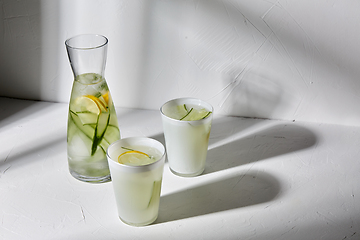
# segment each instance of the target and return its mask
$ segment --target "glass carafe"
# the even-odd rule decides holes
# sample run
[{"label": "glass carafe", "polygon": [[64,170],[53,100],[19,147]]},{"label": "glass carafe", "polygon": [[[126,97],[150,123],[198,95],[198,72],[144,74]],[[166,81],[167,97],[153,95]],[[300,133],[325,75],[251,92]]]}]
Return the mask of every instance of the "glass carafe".
[{"label": "glass carafe", "polygon": [[85,34],[73,37],[65,41],[66,48],[71,66],[74,76],[74,80],[69,105],[67,133],[67,150],[69,169],[72,176],[79,180],[87,182],[105,182],[110,180],[110,174],[106,155],[106,151],[109,145],[113,142],[120,139],[120,134],[117,117],[114,106],[108,86],[104,76],[107,54],[108,39],[102,35]]}]

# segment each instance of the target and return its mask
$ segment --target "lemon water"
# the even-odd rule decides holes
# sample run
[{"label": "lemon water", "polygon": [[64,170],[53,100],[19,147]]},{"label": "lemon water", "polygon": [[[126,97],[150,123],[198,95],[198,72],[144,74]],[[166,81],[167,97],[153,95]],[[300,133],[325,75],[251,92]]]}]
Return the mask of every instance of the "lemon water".
[{"label": "lemon water", "polygon": [[178,99],[162,107],[162,114],[164,133],[168,159],[170,170],[177,175],[190,177],[199,175],[204,171],[211,128],[212,117],[212,113],[210,109],[198,104],[192,104],[192,102],[197,102],[197,99],[185,99],[184,102]]},{"label": "lemon water", "polygon": [[120,139],[120,135],[116,113],[106,80],[98,74],[91,73],[88,73],[77,76],[73,84],[71,97],[69,105],[67,139],[67,150],[70,173],[76,178],[85,181],[105,181],[109,180],[110,176],[106,155],[106,151],[109,145],[113,142]]},{"label": "lemon water", "polygon": [[[120,148],[116,150],[111,154],[113,161],[118,163],[110,162],[110,166],[112,179],[119,217],[124,222],[131,225],[138,226],[146,225],[154,221],[158,215],[162,179],[163,169],[163,162],[157,165],[157,161],[162,158],[161,152],[155,148],[136,145],[138,146],[128,146],[125,148]],[[123,157],[128,157],[125,155],[134,155],[139,158],[137,164],[119,164],[123,166],[123,168],[116,166]],[[138,152],[144,153],[145,154],[136,153]],[[124,154],[120,158],[120,154]]]}]

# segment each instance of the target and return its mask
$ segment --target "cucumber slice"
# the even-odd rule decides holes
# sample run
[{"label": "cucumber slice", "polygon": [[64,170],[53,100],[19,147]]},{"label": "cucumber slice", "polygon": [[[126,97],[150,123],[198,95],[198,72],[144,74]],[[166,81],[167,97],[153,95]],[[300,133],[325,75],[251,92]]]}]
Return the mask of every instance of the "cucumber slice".
[{"label": "cucumber slice", "polygon": [[161,188],[161,179],[158,181],[154,181],[152,191],[151,197],[150,199],[147,207],[149,208],[154,202],[155,204],[156,199],[159,199]]},{"label": "cucumber slice", "polygon": [[[106,115],[104,116],[98,122],[98,118],[94,123],[90,123],[90,118],[93,117],[88,115],[86,117],[88,120],[81,121],[80,116],[84,117],[85,114],[92,114],[88,112],[84,112],[76,113],[70,110],[69,113],[70,117],[69,121],[71,121],[70,126],[75,126],[82,132],[91,140],[91,144],[89,144],[89,150],[92,154],[95,154],[98,144],[102,150],[105,154],[110,142],[108,139],[116,139],[120,132],[118,127],[110,124],[108,124],[110,119],[108,111],[102,114]],[[72,138],[76,131],[71,127],[69,133],[68,139]],[[89,121],[89,123],[85,124],[84,125],[83,121],[85,122]],[[109,126],[111,131],[106,131]],[[98,126],[100,122],[100,129]],[[101,121],[105,121],[105,123],[101,122]]]},{"label": "cucumber slice", "polygon": [[186,121],[192,121],[204,119],[208,117],[212,112],[208,111],[205,109],[193,109],[193,108],[181,119],[179,120]]},{"label": "cucumber slice", "polygon": [[98,117],[97,123],[95,127],[95,132],[93,138],[93,143],[91,149],[91,155],[93,155],[96,151],[98,146],[101,142],[106,130],[109,123],[110,116],[109,112],[103,112],[99,114]]},{"label": "cucumber slice", "polygon": [[109,124],[109,120],[110,116],[109,112],[103,112],[98,116],[97,127],[97,137],[101,137],[104,135],[107,128]]},{"label": "cucumber slice", "polygon": [[96,124],[98,116],[99,115],[89,112],[78,112],[77,115],[84,126],[85,125],[92,125]]},{"label": "cucumber slice", "polygon": [[89,125],[84,125],[80,119],[77,113],[74,112],[70,110],[70,115],[71,119],[76,126],[87,136],[91,139],[93,138],[95,130],[93,129],[95,128]]}]

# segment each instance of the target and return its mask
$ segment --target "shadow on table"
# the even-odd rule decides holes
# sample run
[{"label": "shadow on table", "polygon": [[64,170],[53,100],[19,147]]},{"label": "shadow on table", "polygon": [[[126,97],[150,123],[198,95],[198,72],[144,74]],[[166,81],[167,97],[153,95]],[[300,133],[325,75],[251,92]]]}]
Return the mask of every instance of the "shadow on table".
[{"label": "shadow on table", "polygon": [[236,135],[244,135],[250,131],[258,131],[260,127],[266,125],[269,121],[265,119],[257,119],[249,118],[233,117],[227,116],[225,117],[214,118],[212,122],[212,126],[209,141],[209,148],[212,148],[212,145],[216,145],[224,141],[230,137],[234,137]]},{"label": "shadow on table", "polygon": [[160,202],[159,216],[154,224],[156,224],[183,219],[230,210],[268,202],[275,198],[280,193],[280,184],[273,176],[263,173],[254,173],[248,172],[247,174],[234,176],[205,184],[167,195],[161,197]]},{"label": "shadow on table", "polygon": [[[8,145],[2,147],[3,152],[2,159],[0,159],[0,169],[4,166],[9,167],[2,171],[2,175],[11,167],[12,171],[15,168],[24,166],[26,164],[30,164],[41,158],[41,156],[52,154],[56,151],[63,151],[66,143],[66,130],[60,135],[58,135],[59,132],[52,132],[56,128],[48,128],[45,125],[39,134],[26,134],[32,126],[36,126],[36,119],[43,115],[52,111],[52,106],[47,103],[39,101],[15,99],[2,97],[0,99],[0,129],[9,125],[13,125],[6,130],[16,129],[13,133],[14,138],[8,138],[7,141]],[[32,122],[35,121],[34,124],[27,122]],[[16,131],[19,129],[24,129],[20,131]],[[48,137],[46,133],[50,134]]]},{"label": "shadow on table", "polygon": [[[11,98],[1,97],[0,100],[1,109],[0,110],[0,120],[1,127],[5,126],[7,124],[1,123],[1,122],[6,119],[14,115],[18,114],[19,118],[24,117],[27,115],[23,114],[24,110],[25,110],[31,107],[37,103],[36,101],[26,100],[13,99]],[[11,123],[13,122],[12,120]]]},{"label": "shadow on table", "polygon": [[[35,139],[32,141],[38,143],[29,147],[25,146],[21,147],[21,151],[16,150],[14,154],[11,150],[4,159],[0,159],[0,168],[6,165],[10,165],[11,169],[19,167],[23,167],[24,165],[33,163],[38,160],[41,159],[44,154],[49,154],[49,151],[52,155],[56,151],[62,152],[66,148],[66,135],[65,135],[54,138],[45,140],[43,139]],[[63,161],[67,161],[66,157]],[[0,175],[1,178],[1,172]]]},{"label": "shadow on table", "polygon": [[316,136],[310,129],[290,123],[288,124],[281,124],[269,127],[260,131],[243,136],[228,143],[209,149],[207,159],[205,170],[203,174],[207,174],[235,167],[249,163],[267,159],[278,156],[302,150],[310,147],[316,144],[317,140]]}]

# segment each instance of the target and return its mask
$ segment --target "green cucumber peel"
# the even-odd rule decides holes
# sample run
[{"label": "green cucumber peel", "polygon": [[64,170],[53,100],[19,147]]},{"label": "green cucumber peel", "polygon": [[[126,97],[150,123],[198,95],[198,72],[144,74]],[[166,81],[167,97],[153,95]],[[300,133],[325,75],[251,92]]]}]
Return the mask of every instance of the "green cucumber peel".
[{"label": "green cucumber peel", "polygon": [[190,111],[186,112],[188,113],[184,115],[186,116],[183,116],[180,120],[180,121],[187,117],[192,111],[194,109],[192,108],[191,107]]},{"label": "green cucumber peel", "polygon": [[[84,125],[80,124],[82,125],[79,125],[78,121],[76,121],[72,115],[78,116],[75,112],[70,110],[70,116],[72,120],[72,121],[79,130],[87,137],[91,140],[93,141],[94,140],[91,135],[90,135],[81,129]],[[100,147],[105,154],[107,148],[103,146],[102,146],[101,142],[103,141],[100,141]],[[103,138],[108,145],[110,144],[108,140],[104,137]],[[85,125],[86,126],[87,126],[95,130],[94,127],[94,126],[89,125]],[[113,125],[109,125],[107,126],[111,126],[118,129],[119,128]],[[94,134],[97,132],[95,131],[93,132],[95,132]],[[106,132],[105,130],[104,133]],[[93,125],[95,125],[94,123]],[[96,129],[96,126],[95,127]]]},{"label": "green cucumber peel", "polygon": [[158,193],[159,194],[160,194],[161,188],[161,180],[157,181],[154,181],[153,184],[152,192],[151,197],[150,199],[147,207],[149,208],[155,197],[156,198]]},{"label": "green cucumber peel", "polygon": [[135,151],[136,150],[125,147],[122,146],[121,148],[123,148],[123,149],[131,151]]},{"label": "green cucumber peel", "polygon": [[99,119],[101,115],[102,114],[99,114],[97,122],[95,128],[93,140],[91,151],[91,155],[92,157],[95,153],[98,145],[99,145],[103,138],[109,123],[110,117],[110,115],[108,114],[106,122],[106,125],[104,129],[100,135],[98,135],[98,131]]},{"label": "green cucumber peel", "polygon": [[204,119],[208,117],[212,112],[211,111],[207,113],[202,119]]}]

